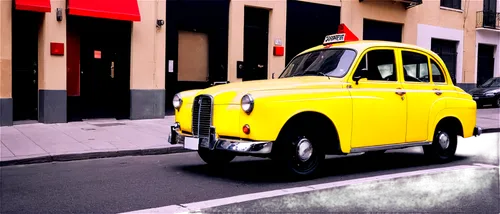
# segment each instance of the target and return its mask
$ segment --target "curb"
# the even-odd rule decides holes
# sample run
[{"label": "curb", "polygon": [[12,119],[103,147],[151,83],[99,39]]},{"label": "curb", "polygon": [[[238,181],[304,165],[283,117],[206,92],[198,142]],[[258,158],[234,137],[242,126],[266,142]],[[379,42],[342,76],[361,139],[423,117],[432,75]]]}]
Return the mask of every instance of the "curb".
[{"label": "curb", "polygon": [[493,133],[500,132],[500,128],[486,128],[488,129],[483,129],[482,132],[483,134],[488,133]]},{"label": "curb", "polygon": [[110,151],[97,152],[83,153],[67,154],[57,155],[49,155],[37,157],[21,159],[14,160],[0,161],[0,167],[5,166],[19,165],[32,164],[52,162],[59,162],[81,160],[93,159],[106,158],[118,157],[129,156],[138,156],[155,155],[170,154],[179,153],[192,152],[191,150],[187,150],[180,146],[173,146],[171,147],[159,148],[137,149],[132,150]]},{"label": "curb", "polygon": [[[138,149],[132,150],[110,151],[83,153],[68,154],[56,155],[51,156],[51,155],[29,158],[13,160],[4,161],[0,161],[0,167],[5,166],[19,165],[32,164],[52,162],[60,162],[91,159],[110,158],[114,157],[135,156],[160,155],[165,154],[172,154],[179,153],[194,152],[186,149],[179,145],[180,146],[174,146],[162,148]],[[500,132],[500,128],[489,128],[487,129],[483,129],[483,134],[492,133],[496,133]]]}]

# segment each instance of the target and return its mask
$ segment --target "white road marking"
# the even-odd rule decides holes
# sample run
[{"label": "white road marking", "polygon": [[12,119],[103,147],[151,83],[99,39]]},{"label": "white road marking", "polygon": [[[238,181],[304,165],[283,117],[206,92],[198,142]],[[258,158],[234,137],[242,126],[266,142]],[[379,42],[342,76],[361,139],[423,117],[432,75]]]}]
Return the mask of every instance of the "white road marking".
[{"label": "white road marking", "polygon": [[460,165],[456,166],[422,170],[384,175],[333,182],[299,187],[275,190],[262,192],[229,197],[210,200],[177,205],[173,205],[127,212],[124,213],[198,213],[203,209],[243,202],[274,197],[319,190],[328,189],[336,187],[372,182],[376,181],[385,180],[429,174],[433,174],[450,171],[457,170],[475,168],[487,168],[498,167],[493,165],[481,164],[477,164],[470,165]]}]

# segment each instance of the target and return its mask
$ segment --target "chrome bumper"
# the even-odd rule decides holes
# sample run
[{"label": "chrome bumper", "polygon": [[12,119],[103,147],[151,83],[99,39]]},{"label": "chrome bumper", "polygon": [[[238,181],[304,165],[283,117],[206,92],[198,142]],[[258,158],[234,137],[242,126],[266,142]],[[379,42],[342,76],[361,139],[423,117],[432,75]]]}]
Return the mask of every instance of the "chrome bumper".
[{"label": "chrome bumper", "polygon": [[[272,142],[251,141],[216,138],[215,135],[215,129],[216,128],[212,127],[208,138],[197,138],[198,144],[199,147],[206,148],[212,150],[222,150],[239,153],[248,154],[270,154],[272,149]],[[185,149],[196,150],[198,149],[186,147],[185,142],[185,138],[194,138],[196,137],[181,133],[179,129],[179,125],[177,123],[171,127],[170,133],[167,141],[171,144],[183,144]]]},{"label": "chrome bumper", "polygon": [[473,135],[476,136],[480,136],[482,133],[482,128],[477,126],[475,127],[474,128]]}]

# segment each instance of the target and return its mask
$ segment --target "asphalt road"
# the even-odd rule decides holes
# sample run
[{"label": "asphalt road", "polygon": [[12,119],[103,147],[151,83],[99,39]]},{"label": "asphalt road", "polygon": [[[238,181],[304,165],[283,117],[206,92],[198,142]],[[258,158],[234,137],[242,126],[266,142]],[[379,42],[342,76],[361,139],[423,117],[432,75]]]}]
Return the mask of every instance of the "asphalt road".
[{"label": "asphalt road", "polygon": [[[324,171],[319,179],[296,182],[288,181],[270,160],[257,158],[239,157],[225,168],[217,170],[207,167],[199,158],[196,153],[187,153],[151,156],[113,158],[4,167],[0,168],[0,186],[1,190],[0,213],[115,213],[194,202],[259,192],[381,175],[419,170],[478,163],[494,165],[498,166],[498,134],[494,133],[460,142],[456,160],[446,164],[430,164],[424,159],[420,148],[391,151],[377,159],[370,159],[360,156],[329,158],[327,162],[329,169]],[[430,203],[430,210],[445,211],[447,207],[458,207],[458,210],[473,211],[484,213],[498,213],[498,168],[471,172],[465,170],[455,174],[443,174],[436,177],[405,180],[404,178],[388,183],[378,183],[379,186],[359,186],[346,192],[342,188],[316,192],[324,198],[340,194],[350,196],[346,203],[355,204],[366,200],[366,195],[352,196],[352,192],[369,191],[373,198],[396,198],[405,199],[389,206],[399,207],[398,211],[417,211],[411,206],[406,210],[401,208],[401,203],[438,197],[440,192],[449,192],[448,201],[452,199],[461,203],[442,204],[438,205]],[[432,180],[439,185],[433,190],[434,195],[427,192],[408,191],[415,187],[411,184],[421,182],[423,179]],[[303,198],[302,203],[316,204],[314,207],[302,207],[303,211],[334,211],[313,201],[310,194],[296,194],[295,199]],[[246,203],[239,206],[251,210],[256,204]],[[406,189],[406,198],[394,193],[402,189]],[[296,210],[291,207],[275,206],[273,209]],[[220,210],[235,210],[231,207],[221,207]],[[351,206],[354,210],[363,208],[362,204],[358,206]],[[464,190],[470,194],[461,197]],[[332,204],[332,200],[323,203]],[[365,203],[367,207],[374,203]],[[420,183],[420,188],[427,186]],[[463,190],[468,186],[475,187]],[[375,211],[385,210],[381,208]]]}]

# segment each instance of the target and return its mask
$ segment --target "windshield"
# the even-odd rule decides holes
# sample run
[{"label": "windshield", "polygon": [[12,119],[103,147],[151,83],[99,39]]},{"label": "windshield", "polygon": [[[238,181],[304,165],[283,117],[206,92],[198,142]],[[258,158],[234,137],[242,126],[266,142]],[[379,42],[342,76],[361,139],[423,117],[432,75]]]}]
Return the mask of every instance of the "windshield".
[{"label": "windshield", "polygon": [[480,86],[483,88],[492,87],[500,87],[500,78],[492,78],[490,79]]},{"label": "windshield", "polygon": [[316,51],[308,53],[298,56],[291,61],[286,68],[279,78],[284,78],[296,76],[315,75],[327,76],[332,77],[343,77],[348,71],[356,55],[356,51],[349,49],[326,49],[324,50]]}]

